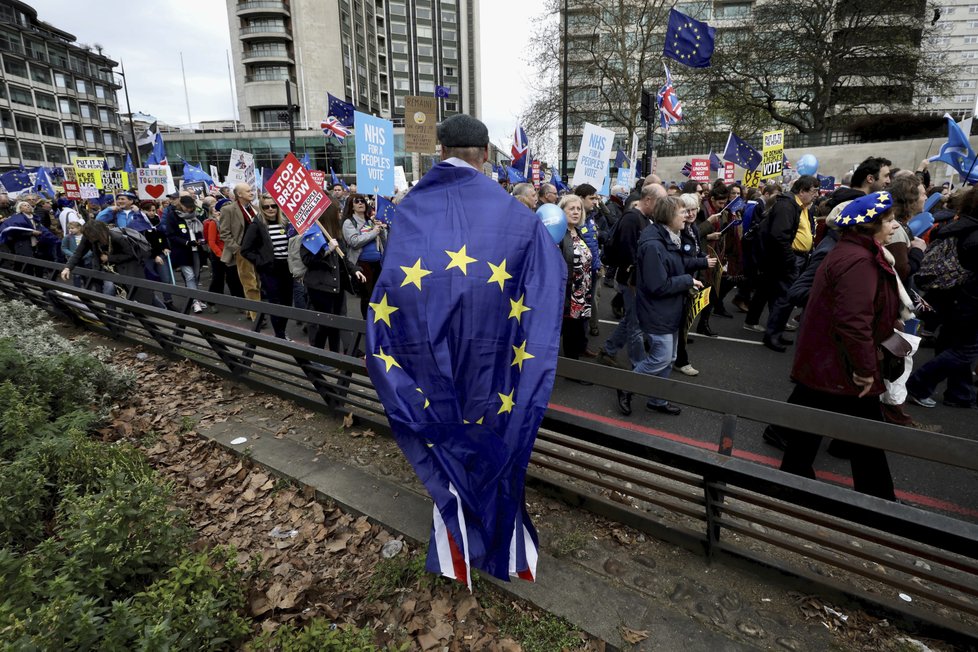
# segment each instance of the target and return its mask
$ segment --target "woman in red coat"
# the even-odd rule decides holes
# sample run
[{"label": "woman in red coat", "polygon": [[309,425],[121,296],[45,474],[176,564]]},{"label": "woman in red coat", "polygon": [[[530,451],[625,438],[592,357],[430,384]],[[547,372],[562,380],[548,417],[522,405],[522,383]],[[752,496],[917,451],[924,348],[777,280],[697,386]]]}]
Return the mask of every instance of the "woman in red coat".
[{"label": "woman in red coat", "polygon": [[[843,209],[837,222],[843,235],[818,269],[800,330],[792,377],[797,384],[789,399],[789,403],[880,421],[882,417],[880,397],[884,389],[877,353],[879,346],[899,326],[903,305],[892,258],[883,249],[898,226],[893,216],[891,196],[886,192],[878,192],[856,199]],[[890,500],[896,500],[885,451],[853,444],[851,459],[854,488],[858,491]],[[813,463],[821,442],[821,436],[794,430],[785,430],[786,448],[780,470],[811,478],[815,477]]]}]

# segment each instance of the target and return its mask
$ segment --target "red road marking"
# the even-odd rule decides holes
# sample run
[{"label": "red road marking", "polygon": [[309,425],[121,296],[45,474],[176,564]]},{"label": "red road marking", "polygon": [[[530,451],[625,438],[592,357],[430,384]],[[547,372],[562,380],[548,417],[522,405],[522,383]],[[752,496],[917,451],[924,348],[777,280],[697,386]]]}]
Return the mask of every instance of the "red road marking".
[{"label": "red road marking", "polygon": [[[550,402],[549,407],[557,411],[606,424],[711,451],[717,452],[717,445],[642,425],[621,420]],[[978,520],[978,511],[929,496],[897,490],[896,495],[901,500],[934,509],[964,515]],[[732,456],[776,468],[780,467],[780,458],[735,449]],[[846,486],[851,488],[853,484],[851,476],[825,471],[816,471],[816,477],[821,480]]]}]

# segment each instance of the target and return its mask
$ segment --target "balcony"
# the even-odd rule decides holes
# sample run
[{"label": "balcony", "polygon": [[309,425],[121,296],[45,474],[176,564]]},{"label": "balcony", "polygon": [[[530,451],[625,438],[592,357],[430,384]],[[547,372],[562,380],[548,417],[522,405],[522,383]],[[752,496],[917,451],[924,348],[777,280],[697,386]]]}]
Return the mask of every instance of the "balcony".
[{"label": "balcony", "polygon": [[236,15],[241,16],[268,14],[279,14],[290,15],[290,8],[288,4],[284,2],[273,0],[251,0],[239,3],[236,8]]},{"label": "balcony", "polygon": [[290,81],[295,83],[296,79],[294,75],[280,74],[254,74],[245,76],[245,83],[279,82]]},{"label": "balcony", "polygon": [[239,32],[240,38],[244,40],[258,38],[284,38],[292,41],[291,29],[283,25],[258,25],[256,26],[250,26],[242,27]]},{"label": "balcony", "polygon": [[263,51],[251,52],[245,51],[241,60],[243,64],[256,63],[278,63],[295,64],[294,58],[286,51]]}]

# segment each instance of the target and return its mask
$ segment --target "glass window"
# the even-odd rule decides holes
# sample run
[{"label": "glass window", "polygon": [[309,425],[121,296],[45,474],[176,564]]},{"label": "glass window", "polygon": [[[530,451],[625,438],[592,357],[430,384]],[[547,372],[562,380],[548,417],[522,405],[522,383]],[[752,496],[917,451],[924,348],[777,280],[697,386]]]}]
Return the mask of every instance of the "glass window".
[{"label": "glass window", "polygon": [[104,131],[102,135],[104,145],[109,146],[113,146],[115,143],[114,134],[108,131]]},{"label": "glass window", "polygon": [[40,91],[35,91],[36,104],[37,108],[52,111],[57,111],[58,107],[54,96]]},{"label": "glass window", "polygon": [[30,58],[46,61],[47,59],[47,55],[46,50],[42,42],[29,39],[25,39],[26,43],[26,53]]},{"label": "glass window", "polygon": [[404,5],[396,3],[392,3],[389,8],[390,14],[398,16],[406,16],[406,9]]},{"label": "glass window", "polygon": [[34,105],[31,92],[27,89],[11,85],[9,88],[9,95],[11,102],[31,107],[35,106]]},{"label": "glass window", "polygon": [[70,140],[76,139],[77,133],[75,126],[70,124],[63,124],[64,134],[64,138]]},{"label": "glass window", "polygon": [[24,50],[21,38],[18,34],[9,32],[5,30],[0,30],[0,50],[22,54],[24,54]]},{"label": "glass window", "polygon": [[50,64],[64,68],[68,68],[68,61],[67,52],[65,48],[52,45],[49,45],[48,52],[49,50]]},{"label": "glass window", "polygon": [[978,43],[978,36],[968,36],[963,38],[963,40],[965,44],[973,44]]},{"label": "glass window", "polygon": [[456,30],[452,29],[446,29],[441,31],[443,40],[450,41],[457,41],[457,34]]},{"label": "glass window", "polygon": [[37,134],[39,133],[38,123],[36,118],[27,116],[15,115],[15,127],[17,131],[26,133]]},{"label": "glass window", "polygon": [[444,66],[443,71],[444,69],[444,75],[450,77],[454,77],[455,75],[455,68],[452,66]]},{"label": "glass window", "polygon": [[410,90],[410,81],[406,79],[394,79],[394,88],[397,90]]},{"label": "glass window", "polygon": [[59,88],[68,88],[71,83],[71,78],[63,73],[58,72],[54,74],[55,80],[55,85]]},{"label": "glass window", "polygon": [[0,156],[9,157],[18,157],[18,149],[16,143],[8,141],[0,141]]},{"label": "glass window", "polygon": [[46,136],[54,138],[61,138],[61,126],[57,122],[41,119],[40,121],[41,133]]},{"label": "glass window", "polygon": [[30,77],[33,81],[45,84],[51,84],[51,74],[48,68],[39,64],[32,63],[30,67]]},{"label": "glass window", "polygon": [[407,48],[407,44],[402,42],[391,42],[391,48],[393,53],[399,53],[406,54],[408,50]]},{"label": "glass window", "polygon": [[456,18],[454,12],[448,11],[443,10],[441,14],[442,21],[446,23],[456,23]]},{"label": "glass window", "polygon": [[45,147],[47,155],[45,160],[50,163],[64,164],[68,161],[65,157],[64,150],[62,147],[49,144]]},{"label": "glass window", "polygon": [[28,75],[28,71],[26,63],[17,59],[6,56],[4,58],[4,69],[6,73],[26,78]]},{"label": "glass window", "polygon": [[93,117],[91,105],[84,103],[79,103],[78,105],[81,116],[85,118],[91,118]]},{"label": "glass window", "polygon": [[445,101],[444,106],[445,110],[448,111],[457,111],[457,103],[454,101]]},{"label": "glass window", "polygon": [[100,99],[105,99],[107,95],[105,87],[100,85],[95,85],[95,91],[96,97]]},{"label": "glass window", "polygon": [[425,8],[419,7],[416,11],[417,18],[421,19],[430,20],[432,16],[432,12],[429,8]]},{"label": "glass window", "polygon": [[418,63],[418,70],[419,74],[430,75],[434,75],[434,65],[431,63]]},{"label": "glass window", "polygon": [[88,91],[87,85],[84,79],[79,78],[75,80],[75,88],[77,92],[82,93],[87,93]]},{"label": "glass window", "polygon": [[392,65],[395,72],[402,72],[406,73],[409,69],[408,63],[405,61],[394,61]]},{"label": "glass window", "polygon": [[418,45],[417,51],[419,56],[432,57],[433,55],[433,50],[432,46],[428,45]]},{"label": "glass window", "polygon": [[96,137],[95,130],[91,128],[84,128],[84,138],[87,143],[92,144],[96,144]]},{"label": "glass window", "polygon": [[434,92],[434,82],[426,80],[420,80],[419,85],[419,90],[422,92]]},{"label": "glass window", "polygon": [[392,22],[390,25],[390,30],[392,34],[401,35],[407,35],[407,25],[400,23]]},{"label": "glass window", "polygon": [[417,36],[421,38],[432,38],[432,28],[429,26],[417,26],[416,29]]},{"label": "glass window", "polygon": [[26,143],[21,143],[20,150],[21,148],[21,157],[24,159],[39,161],[43,161],[45,160],[43,148],[40,144]]},{"label": "glass window", "polygon": [[76,102],[69,98],[59,98],[59,110],[64,115],[70,115],[68,114],[78,115],[78,110]]},{"label": "glass window", "polygon": [[107,123],[111,122],[109,111],[107,108],[98,108],[99,117],[100,121]]},{"label": "glass window", "polygon": [[442,47],[442,54],[444,59],[457,59],[457,49],[454,47]]}]

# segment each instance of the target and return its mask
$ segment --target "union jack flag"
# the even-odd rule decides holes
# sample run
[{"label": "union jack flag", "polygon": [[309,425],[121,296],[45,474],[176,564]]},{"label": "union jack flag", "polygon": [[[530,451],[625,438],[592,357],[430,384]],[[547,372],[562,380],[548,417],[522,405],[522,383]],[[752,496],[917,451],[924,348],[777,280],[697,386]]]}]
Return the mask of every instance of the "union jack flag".
[{"label": "union jack flag", "polygon": [[325,136],[335,138],[341,145],[345,138],[350,135],[351,130],[342,124],[339,119],[333,116],[329,116],[321,122],[321,127]]},{"label": "union jack flag", "polygon": [[683,176],[688,177],[691,175],[692,167],[690,162],[686,162],[680,172]]},{"label": "union jack flag", "polygon": [[526,134],[522,127],[518,126],[514,133],[514,140],[511,151],[513,160],[514,162],[524,157],[528,151],[528,142]]},{"label": "union jack flag", "polygon": [[666,80],[665,85],[661,87],[657,94],[657,103],[660,113],[661,126],[667,131],[670,125],[678,124],[682,119],[682,106],[678,98],[674,89],[668,67],[664,65]]}]

